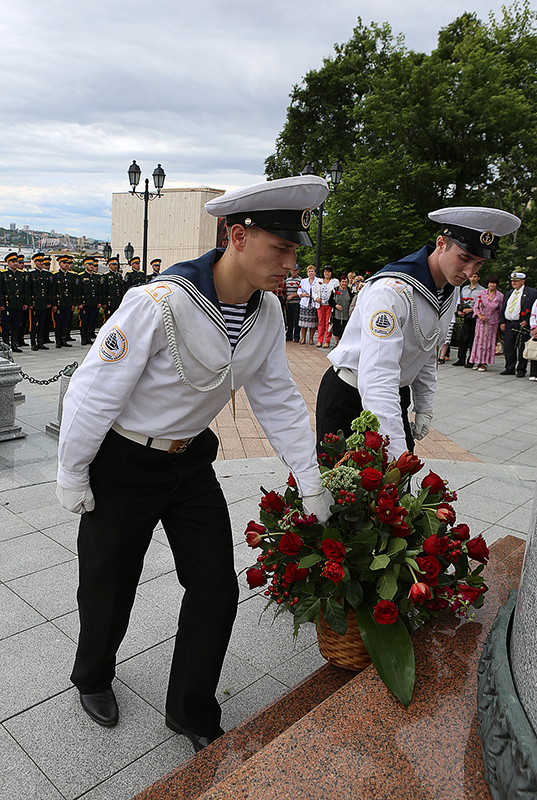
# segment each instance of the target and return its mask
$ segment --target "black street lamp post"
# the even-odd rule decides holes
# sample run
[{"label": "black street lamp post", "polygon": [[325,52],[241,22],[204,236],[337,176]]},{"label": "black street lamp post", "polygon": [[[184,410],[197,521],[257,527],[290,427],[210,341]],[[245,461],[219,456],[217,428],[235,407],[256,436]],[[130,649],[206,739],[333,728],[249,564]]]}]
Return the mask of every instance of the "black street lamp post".
[{"label": "black street lamp post", "polygon": [[[318,220],[317,231],[316,254],[315,264],[317,276],[321,275],[320,274],[321,244],[322,240],[322,222],[323,218],[324,202],[319,207],[317,212]],[[330,169],[330,183],[333,187],[335,192],[341,180],[343,173],[343,168],[338,159],[334,163]],[[315,171],[311,162],[308,162],[302,170],[302,175],[316,175]]]},{"label": "black street lamp post", "polygon": [[126,258],[128,264],[133,257],[134,255],[134,249],[131,244],[132,243],[128,242],[124,249],[125,258]]},{"label": "black street lamp post", "polygon": [[[165,172],[159,163],[153,173],[154,184],[157,191],[156,193],[149,192],[149,179],[145,178],[145,188],[144,192],[137,192],[136,188],[140,180],[141,174],[141,169],[134,160],[128,170],[129,180],[132,187],[132,194],[144,200],[144,216],[143,239],[142,270],[145,275],[147,275],[147,249],[148,227],[148,205],[149,201],[161,196],[161,190],[163,187],[165,179]],[[125,248],[125,255],[127,255],[127,248]],[[133,250],[131,256],[133,255]]]},{"label": "black street lamp post", "polygon": [[109,242],[108,242],[104,245],[103,250],[103,254],[106,261],[111,258],[112,250],[111,246]]}]

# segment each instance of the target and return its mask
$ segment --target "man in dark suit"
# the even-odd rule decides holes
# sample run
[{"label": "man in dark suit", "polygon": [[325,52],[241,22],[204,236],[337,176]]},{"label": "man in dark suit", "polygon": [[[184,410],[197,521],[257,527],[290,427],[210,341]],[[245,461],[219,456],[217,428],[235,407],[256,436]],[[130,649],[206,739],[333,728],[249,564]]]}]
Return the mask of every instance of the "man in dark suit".
[{"label": "man in dark suit", "polygon": [[525,274],[517,269],[511,273],[512,290],[505,295],[500,319],[500,328],[504,333],[505,369],[499,374],[504,375],[516,375],[519,379],[526,375],[527,361],[523,356],[524,347],[530,336],[529,319],[532,306],[537,298],[537,290],[525,286]]}]

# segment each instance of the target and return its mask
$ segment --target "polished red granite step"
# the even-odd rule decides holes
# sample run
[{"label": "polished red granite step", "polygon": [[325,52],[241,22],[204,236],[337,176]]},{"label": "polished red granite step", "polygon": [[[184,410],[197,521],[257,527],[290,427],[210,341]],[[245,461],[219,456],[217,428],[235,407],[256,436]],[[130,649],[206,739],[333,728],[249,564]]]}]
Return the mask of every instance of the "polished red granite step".
[{"label": "polished red granite step", "polygon": [[464,622],[447,613],[415,635],[417,681],[413,699],[407,711],[388,691],[372,666],[357,675],[326,666],[267,708],[221,738],[210,747],[136,796],[136,800],[191,800],[324,800],[328,797],[358,800],[491,800],[491,794],[484,780],[480,742],[477,733],[476,689],[478,664],[484,642],[497,613],[512,589],[518,586],[524,551],[524,541],[511,535],[492,544],[486,575],[489,590],[484,607],[477,611],[474,622]]}]

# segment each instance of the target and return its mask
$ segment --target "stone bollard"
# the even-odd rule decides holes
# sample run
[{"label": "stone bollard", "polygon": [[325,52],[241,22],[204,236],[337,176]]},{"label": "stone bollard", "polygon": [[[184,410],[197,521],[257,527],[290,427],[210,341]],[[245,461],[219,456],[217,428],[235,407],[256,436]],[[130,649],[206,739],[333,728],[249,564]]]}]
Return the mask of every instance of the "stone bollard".
[{"label": "stone bollard", "polygon": [[16,384],[22,380],[22,371],[20,366],[3,358],[0,358],[0,441],[6,441],[14,439],[23,438],[27,436],[20,426],[15,425],[15,393],[14,388]]},{"label": "stone bollard", "polygon": [[66,392],[69,386],[70,380],[77,367],[73,366],[61,375],[60,382],[60,390],[58,402],[58,413],[57,420],[46,425],[46,433],[56,438],[59,438],[59,434],[63,411],[63,400]]}]

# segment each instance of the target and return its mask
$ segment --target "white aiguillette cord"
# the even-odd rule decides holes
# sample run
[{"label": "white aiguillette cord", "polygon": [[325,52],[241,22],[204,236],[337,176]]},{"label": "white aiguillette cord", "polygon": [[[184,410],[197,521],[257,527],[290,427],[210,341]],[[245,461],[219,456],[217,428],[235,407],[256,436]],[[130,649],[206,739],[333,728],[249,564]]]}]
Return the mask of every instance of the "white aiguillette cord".
[{"label": "white aiguillette cord", "polygon": [[407,286],[402,292],[409,302],[411,311],[411,317],[414,335],[418,348],[424,352],[428,352],[434,348],[438,343],[441,330],[440,327],[436,328],[431,338],[427,339],[422,332],[419,323],[418,314],[414,298],[412,293]]},{"label": "white aiguillette cord", "polygon": [[[234,377],[230,361],[222,370],[215,370],[204,363],[191,351],[182,334],[178,321],[171,308],[167,296],[161,301],[161,304],[164,326],[171,354],[177,371],[182,381],[190,388],[196,391],[204,393],[211,391],[219,387],[230,372],[231,388],[231,396],[234,421],[235,419],[235,400]],[[177,330],[186,349],[191,356],[208,371],[217,374],[217,378],[210,384],[206,386],[198,386],[187,378],[177,343],[175,332]]]}]

